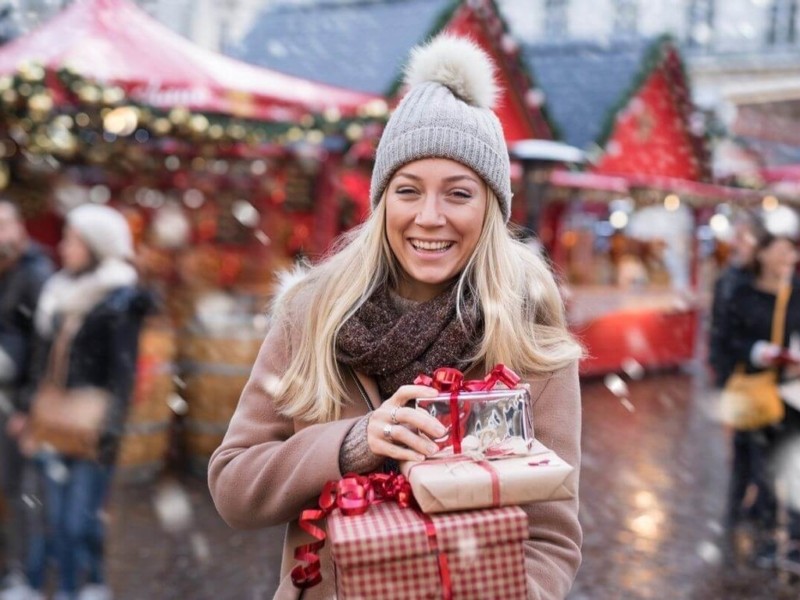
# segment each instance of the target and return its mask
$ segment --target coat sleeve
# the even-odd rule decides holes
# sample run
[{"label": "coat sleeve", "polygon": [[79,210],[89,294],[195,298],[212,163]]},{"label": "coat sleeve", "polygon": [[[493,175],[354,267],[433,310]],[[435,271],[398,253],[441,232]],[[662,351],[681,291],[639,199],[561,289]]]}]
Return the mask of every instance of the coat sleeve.
[{"label": "coat sleeve", "polygon": [[103,435],[105,443],[112,442],[123,434],[124,425],[135,383],[137,372],[138,344],[139,336],[142,324],[141,317],[127,312],[113,315],[109,318],[108,327],[109,360],[107,370],[107,380],[106,387],[110,394],[111,401]]},{"label": "coat sleeve", "polygon": [[573,493],[573,499],[567,500],[533,503],[523,507],[529,515],[529,539],[525,545],[525,554],[528,596],[532,600],[563,600],[569,591],[581,562],[582,531],[578,518],[578,496],[581,453],[580,447],[581,425],[581,401],[577,362],[553,374],[538,397],[532,400],[535,437],[575,468],[566,483]]},{"label": "coat sleeve", "polygon": [[735,364],[735,359],[730,348],[731,314],[731,306],[733,294],[733,283],[728,280],[731,276],[723,274],[715,283],[713,296],[709,337],[709,350],[708,361],[714,372],[714,379],[716,387],[722,387],[732,371]]},{"label": "coat sleeve", "polygon": [[262,345],[251,375],[244,389],[223,441],[211,458],[209,468],[209,487],[218,512],[230,526],[240,528],[258,528],[287,522],[298,518],[301,511],[314,505],[325,483],[330,480],[342,478],[339,468],[339,450],[346,435],[358,418],[304,426],[282,415],[276,410],[270,390],[279,377],[286,370],[291,352],[291,338],[288,324],[279,322],[271,325]]}]

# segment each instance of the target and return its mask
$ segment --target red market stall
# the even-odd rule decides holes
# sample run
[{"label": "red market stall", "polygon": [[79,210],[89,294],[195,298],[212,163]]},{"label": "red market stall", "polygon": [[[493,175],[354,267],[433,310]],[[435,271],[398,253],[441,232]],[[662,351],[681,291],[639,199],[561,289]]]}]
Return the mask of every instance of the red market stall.
[{"label": "red market stall", "polygon": [[[161,292],[170,324],[145,332],[139,378],[147,391],[158,386],[158,393],[138,392],[131,417],[136,427],[155,430],[157,439],[133,433],[120,458],[126,467],[145,467],[144,474],[163,459],[167,428],[174,411],[185,416],[185,442],[194,464],[201,466],[221,437],[261,341],[264,310],[276,269],[290,265],[297,254],[322,252],[337,232],[330,216],[335,199],[330,180],[342,153],[368,125],[385,113],[385,102],[370,93],[353,92],[254,67],[192,46],[125,0],[85,0],[76,2],[33,33],[0,48],[0,188],[20,206],[34,235],[52,247],[59,239],[62,214],[83,202],[109,203],[121,210],[129,220],[137,245],[137,265],[147,283]],[[179,375],[182,387],[176,391],[173,375]],[[157,372],[157,382],[146,374]]]},{"label": "red market stall", "polygon": [[688,85],[677,50],[667,37],[646,44],[634,43],[592,48],[583,43],[529,48],[526,55],[547,100],[549,112],[566,141],[584,149],[590,160],[585,172],[556,171],[549,176],[550,187],[539,224],[540,239],[566,281],[570,325],[586,345],[589,355],[580,368],[583,374],[596,374],[635,368],[654,369],[682,364],[694,358],[702,300],[697,278],[699,256],[696,237],[697,227],[709,217],[695,208],[700,197],[711,203],[724,199],[721,187],[708,185],[709,159],[701,126],[691,104]]},{"label": "red market stall", "polygon": [[755,207],[762,203],[764,195],[756,191],[675,179],[644,176],[627,178],[559,171],[552,175],[552,204],[561,208],[558,240],[554,247],[553,259],[567,279],[568,314],[572,328],[586,344],[590,354],[582,365],[582,374],[591,375],[642,367],[652,369],[681,365],[695,357],[697,336],[703,331],[701,317],[710,305],[712,285],[724,260],[724,244],[714,239],[713,220],[723,218],[723,226],[738,206]]},{"label": "red market stall", "polygon": [[[264,69],[200,48],[163,26],[128,0],[78,0],[33,32],[0,47],[0,85],[6,107],[30,112],[35,121],[62,112],[63,105],[118,108],[122,129],[130,122],[132,135],[149,130],[148,139],[139,143],[139,154],[160,155],[161,162],[171,155],[185,155],[188,162],[200,154],[202,159],[228,153],[239,154],[240,141],[260,134],[251,122],[290,123],[298,128],[293,142],[303,141],[306,134],[315,128],[315,115],[329,115],[331,122],[361,114],[380,98],[373,94],[352,91]],[[205,142],[216,143],[215,148],[153,142],[155,137],[168,137],[179,125],[195,134],[207,134]],[[53,244],[57,238],[60,223],[49,214],[39,214],[29,223],[37,237]],[[45,130],[45,135],[70,145],[80,124],[73,122],[66,132],[62,126]],[[248,151],[255,158],[274,153],[274,148],[255,149],[251,139]],[[146,108],[135,115],[124,105],[131,104]],[[329,232],[326,239],[314,241],[322,248],[336,232]],[[59,158],[67,163],[72,157],[63,150]],[[213,115],[224,115],[230,120],[214,119]],[[172,169],[172,174],[183,172],[179,169]],[[141,172],[140,165],[131,171]]]}]

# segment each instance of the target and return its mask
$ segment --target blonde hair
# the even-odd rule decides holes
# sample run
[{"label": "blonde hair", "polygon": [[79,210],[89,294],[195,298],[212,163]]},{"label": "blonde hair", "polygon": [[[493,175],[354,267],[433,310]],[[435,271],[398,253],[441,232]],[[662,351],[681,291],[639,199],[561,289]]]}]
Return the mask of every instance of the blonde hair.
[{"label": "blonde hair", "polygon": [[[474,364],[492,365],[502,362],[523,376],[546,374],[564,367],[583,356],[582,348],[567,330],[563,304],[557,285],[545,260],[533,250],[513,237],[504,221],[497,198],[487,185],[487,211],[476,248],[457,281],[458,315],[463,316],[469,294],[476,300],[483,317],[484,329],[482,338],[474,355],[464,359]],[[336,356],[336,338],[341,327],[379,287],[399,281],[400,269],[389,246],[385,230],[386,194],[365,223],[345,235],[331,254],[308,272],[306,276],[285,293],[274,308],[274,318],[283,322],[299,295],[304,295],[304,310],[291,318],[304,322],[287,368],[275,390],[276,405],[285,416],[312,422],[325,422],[340,418],[346,395]]]}]

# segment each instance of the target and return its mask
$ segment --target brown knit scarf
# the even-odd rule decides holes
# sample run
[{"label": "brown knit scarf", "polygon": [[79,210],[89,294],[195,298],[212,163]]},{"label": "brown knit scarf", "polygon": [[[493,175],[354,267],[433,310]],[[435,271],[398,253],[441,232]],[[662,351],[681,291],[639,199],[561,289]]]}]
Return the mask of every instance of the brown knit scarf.
[{"label": "brown knit scarf", "polygon": [[456,287],[453,286],[435,298],[417,305],[406,311],[399,311],[392,301],[388,288],[384,287],[375,292],[342,327],[337,338],[337,357],[340,362],[376,379],[382,399],[388,399],[401,385],[410,384],[421,371],[428,374],[440,367],[465,368],[465,359],[472,355],[476,349],[482,332],[482,323],[474,299],[468,299],[463,325],[456,315]]}]

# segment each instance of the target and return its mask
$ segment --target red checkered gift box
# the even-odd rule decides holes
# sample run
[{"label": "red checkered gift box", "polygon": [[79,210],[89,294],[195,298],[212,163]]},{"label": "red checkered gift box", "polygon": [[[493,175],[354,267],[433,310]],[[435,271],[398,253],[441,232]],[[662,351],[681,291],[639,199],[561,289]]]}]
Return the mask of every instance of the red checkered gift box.
[{"label": "red checkered gift box", "polygon": [[526,591],[522,542],[528,537],[528,521],[526,513],[518,507],[512,507],[426,516],[411,508],[402,508],[392,501],[371,506],[367,513],[348,517],[335,510],[328,518],[328,536],[336,569],[338,595],[344,599],[379,599],[383,600],[451,598],[461,600],[525,599]]}]

